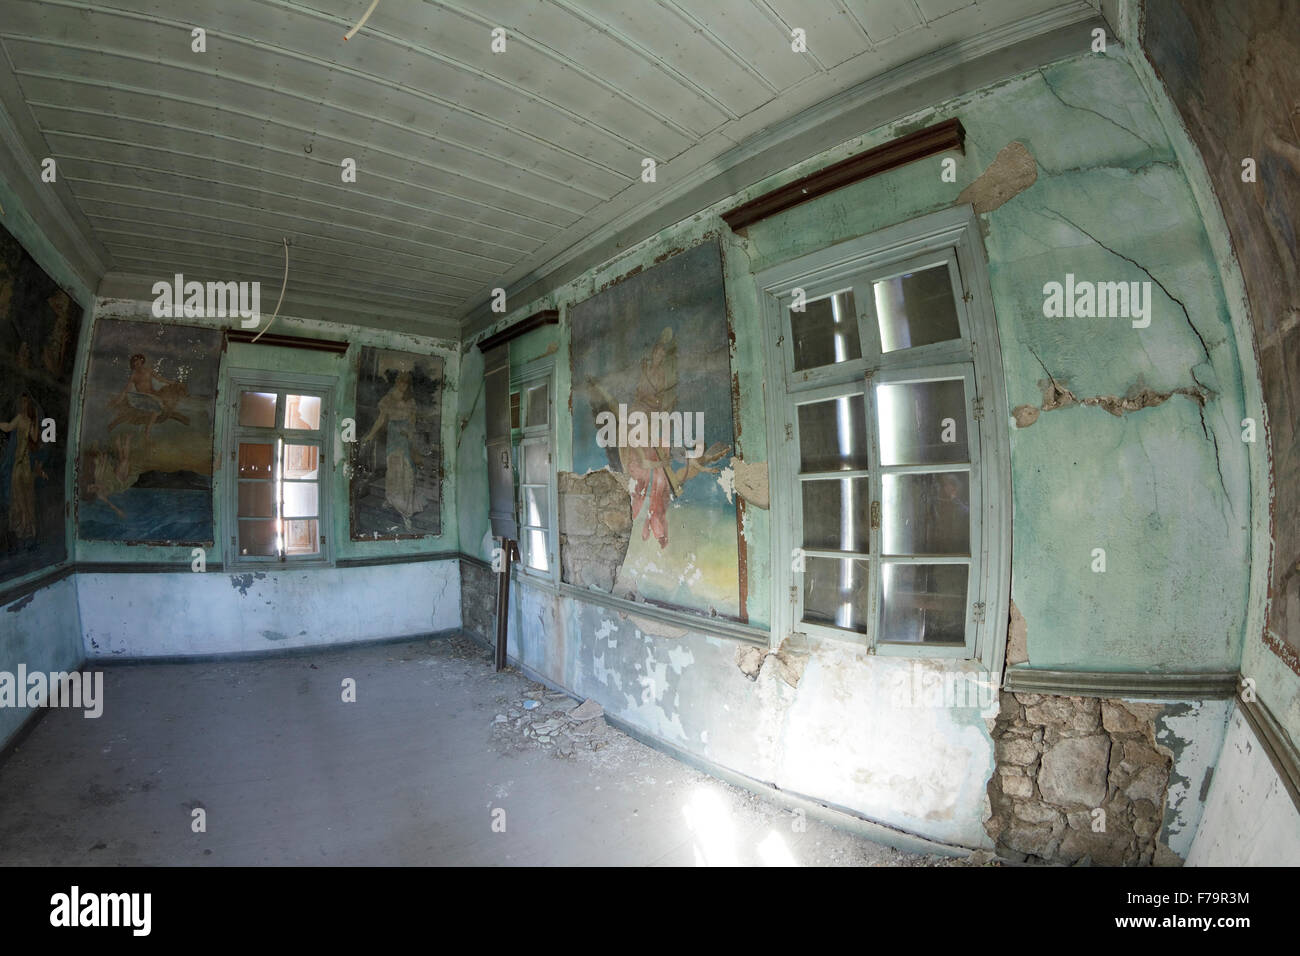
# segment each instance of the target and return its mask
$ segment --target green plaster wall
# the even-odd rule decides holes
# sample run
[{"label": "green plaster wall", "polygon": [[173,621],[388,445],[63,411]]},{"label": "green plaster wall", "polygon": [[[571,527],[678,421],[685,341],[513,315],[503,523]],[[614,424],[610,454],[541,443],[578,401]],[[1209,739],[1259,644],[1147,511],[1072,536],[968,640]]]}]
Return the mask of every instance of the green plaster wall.
[{"label": "green plaster wall", "polygon": [[[713,235],[722,237],[730,317],[735,333],[733,367],[740,396],[737,453],[750,462],[767,460],[760,309],[751,273],[796,256],[949,206],[1012,141],[1022,143],[1037,162],[1037,179],[1030,187],[981,217],[1003,353],[1008,407],[1041,406],[1049,376],[1080,399],[1128,395],[1135,388],[1213,392],[1204,406],[1183,394],[1115,417],[1100,406],[1080,404],[1044,411],[1024,429],[1010,421],[1014,507],[1012,597],[1027,621],[1030,666],[1087,670],[1235,671],[1240,660],[1248,590],[1254,490],[1238,423],[1247,415],[1238,349],[1213,253],[1186,177],[1137,77],[1117,47],[1109,54],[1071,58],[941,105],[843,144],[683,221],[539,299],[517,306],[493,331],[546,307],[561,309],[561,334],[567,339],[566,309],[620,277]],[[949,117],[959,117],[967,134],[953,183],[942,182],[939,156],[866,180],[750,227],[744,239],[729,232],[718,216],[726,209],[833,161]],[[1152,282],[1151,326],[1137,330],[1124,318],[1045,318],[1043,285],[1071,274],[1087,280]],[[776,515],[751,507],[746,510],[750,619],[758,624],[770,618],[770,522]],[[571,422],[560,416],[558,468],[570,467]],[[1106,551],[1106,572],[1093,573],[1093,548]]]}]

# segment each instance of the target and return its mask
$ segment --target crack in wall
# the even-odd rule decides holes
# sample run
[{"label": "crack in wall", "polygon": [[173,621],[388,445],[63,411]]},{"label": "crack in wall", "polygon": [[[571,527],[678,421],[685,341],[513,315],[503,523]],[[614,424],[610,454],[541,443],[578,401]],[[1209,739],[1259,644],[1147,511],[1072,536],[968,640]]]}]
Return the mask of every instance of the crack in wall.
[{"label": "crack in wall", "polygon": [[[1202,414],[1202,426],[1204,430],[1203,411],[1205,404],[1217,394],[1201,384],[1192,373],[1196,388],[1184,386],[1164,391],[1156,390],[1140,383],[1133,385],[1123,396],[1102,395],[1079,398],[1049,371],[1038,354],[1032,347],[1028,347],[1047,376],[1047,382],[1040,381],[1039,385],[1043,392],[1043,401],[1039,406],[1019,405],[1012,412],[1019,428],[1027,427],[1036,421],[1039,413],[1077,405],[1101,408],[1118,418],[1124,414],[1160,405],[1175,395],[1182,395],[1196,402]],[[1217,461],[1217,439],[1215,443]]]},{"label": "crack in wall", "polygon": [[1177,304],[1183,313],[1188,326],[1197,338],[1207,362],[1212,364],[1209,350],[1204,338],[1195,325],[1184,303],[1177,297],[1148,269],[1134,259],[1108,246],[1069,218],[1054,210],[1043,210],[1047,213],[1072,227],[1108,252],[1128,262],[1140,270],[1151,279],[1171,301]]},{"label": "crack in wall", "polygon": [[1057,101],[1067,108],[1091,113],[1101,119],[1140,141],[1150,149],[1155,150],[1155,146],[1139,134],[1109,117],[1095,110],[1067,102],[1059,93],[1047,77],[1043,69],[1039,67],[1037,71],[1048,90]]}]

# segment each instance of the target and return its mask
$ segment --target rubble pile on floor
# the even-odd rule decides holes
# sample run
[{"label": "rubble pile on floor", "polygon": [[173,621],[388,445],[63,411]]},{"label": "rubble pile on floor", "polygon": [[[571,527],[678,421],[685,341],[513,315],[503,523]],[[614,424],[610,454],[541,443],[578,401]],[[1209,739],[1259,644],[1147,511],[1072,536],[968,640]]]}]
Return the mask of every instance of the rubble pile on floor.
[{"label": "rubble pile on floor", "polygon": [[503,695],[496,700],[504,709],[493,718],[493,735],[497,742],[513,749],[550,748],[559,756],[572,757],[580,750],[596,751],[606,746],[613,731],[606,722],[600,705],[590,699],[578,705],[567,694],[552,692],[541,684],[530,684],[524,696],[512,699]]}]

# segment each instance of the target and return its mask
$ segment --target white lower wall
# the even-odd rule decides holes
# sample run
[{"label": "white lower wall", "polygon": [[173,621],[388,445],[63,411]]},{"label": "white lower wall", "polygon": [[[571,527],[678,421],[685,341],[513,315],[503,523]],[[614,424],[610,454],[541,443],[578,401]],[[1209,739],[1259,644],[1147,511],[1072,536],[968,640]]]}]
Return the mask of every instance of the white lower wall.
[{"label": "white lower wall", "polygon": [[720,767],[931,840],[974,848],[992,846],[982,822],[987,814],[986,784],[993,769],[993,744],[988,727],[997,711],[996,694],[989,709],[954,707],[915,690],[928,680],[967,671],[988,683],[972,662],[925,662],[871,655],[862,647],[832,641],[812,649],[795,686],[783,678],[777,657],[768,655],[756,680],[748,679],[737,664],[737,651],[749,645],[622,613],[521,583],[511,591],[512,611],[508,653],[539,674],[579,696],[595,698],[608,713],[641,731]]},{"label": "white lower wall", "polygon": [[293,569],[251,573],[81,573],[75,577],[86,658],[181,656],[280,650],[414,635],[460,627],[459,562],[449,560],[350,568]]},{"label": "white lower wall", "polygon": [[1239,708],[1234,707],[1200,824],[1185,863],[1192,866],[1295,866],[1300,860],[1300,814],[1259,741]]},{"label": "white lower wall", "polygon": [[[29,674],[70,671],[81,663],[83,656],[77,618],[75,586],[72,577],[66,577],[0,608],[0,670],[15,676],[21,664]],[[4,746],[33,712],[26,706],[0,708],[0,747]]]}]

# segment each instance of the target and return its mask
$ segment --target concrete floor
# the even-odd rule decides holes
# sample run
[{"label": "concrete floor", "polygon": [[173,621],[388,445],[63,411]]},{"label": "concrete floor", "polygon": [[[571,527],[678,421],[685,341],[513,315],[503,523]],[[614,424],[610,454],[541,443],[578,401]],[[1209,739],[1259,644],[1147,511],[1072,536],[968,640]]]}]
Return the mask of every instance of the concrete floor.
[{"label": "concrete floor", "polygon": [[[460,636],[251,661],[123,665],[104,668],[104,713],[96,720],[71,710],[51,710],[0,770],[0,864],[58,865],[697,865],[936,865],[936,859],[899,852],[810,819],[799,833],[791,811],[689,768],[596,720],[576,726],[560,717],[577,703],[509,671],[494,675],[487,650]],[[565,725],[544,743],[527,731],[529,720],[543,728]],[[341,681],[356,679],[356,703],[341,702]],[[192,832],[195,808],[206,811],[206,832]]]}]

